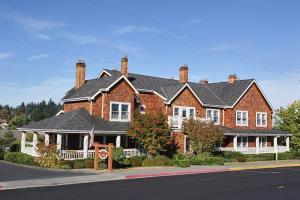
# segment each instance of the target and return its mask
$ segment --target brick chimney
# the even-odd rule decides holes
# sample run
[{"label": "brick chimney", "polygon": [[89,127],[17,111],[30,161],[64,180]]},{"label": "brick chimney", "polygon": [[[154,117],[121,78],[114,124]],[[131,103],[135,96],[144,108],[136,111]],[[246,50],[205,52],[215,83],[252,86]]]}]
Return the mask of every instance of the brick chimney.
[{"label": "brick chimney", "polygon": [[121,74],[127,77],[128,75],[128,59],[127,55],[125,55],[121,57]]},{"label": "brick chimney", "polygon": [[188,65],[184,64],[185,65],[181,65],[180,68],[180,75],[179,82],[182,83],[187,83],[188,81]]},{"label": "brick chimney", "polygon": [[198,82],[203,85],[209,84],[208,83],[208,79],[203,79]]},{"label": "brick chimney", "polygon": [[236,74],[230,74],[228,77],[228,83],[233,83],[238,80],[238,78]]},{"label": "brick chimney", "polygon": [[76,76],[75,85],[75,89],[77,89],[81,87],[85,84],[85,73],[86,65],[84,61],[82,60],[78,60],[78,62],[76,64]]}]

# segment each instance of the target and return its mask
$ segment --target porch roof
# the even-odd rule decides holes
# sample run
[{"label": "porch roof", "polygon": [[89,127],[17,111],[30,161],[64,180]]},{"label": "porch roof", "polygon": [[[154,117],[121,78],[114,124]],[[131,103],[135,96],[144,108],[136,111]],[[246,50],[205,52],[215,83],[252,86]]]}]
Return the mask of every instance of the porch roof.
[{"label": "porch roof", "polygon": [[18,129],[18,130],[23,131],[51,132],[54,133],[89,133],[94,126],[94,133],[112,134],[126,134],[126,130],[129,129],[130,125],[128,122],[113,122],[107,121],[99,117],[95,117],[90,115],[85,109],[81,108],[71,112],[67,112],[59,115],[36,122],[32,122]]},{"label": "porch roof", "polygon": [[240,128],[231,128],[223,126],[221,126],[221,130],[225,131],[224,132],[224,135],[230,135],[234,136],[238,135],[253,136],[291,136],[293,135],[289,133],[278,129],[274,129],[274,128],[268,130],[264,129],[258,129]]}]

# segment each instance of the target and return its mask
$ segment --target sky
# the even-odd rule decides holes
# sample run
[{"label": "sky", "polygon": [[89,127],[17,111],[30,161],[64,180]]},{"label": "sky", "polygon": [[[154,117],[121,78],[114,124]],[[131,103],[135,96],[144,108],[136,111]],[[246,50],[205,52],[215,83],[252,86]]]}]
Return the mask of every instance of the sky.
[{"label": "sky", "polygon": [[80,59],[85,60],[87,67],[87,79],[96,78],[103,68],[119,69],[121,56],[127,54],[129,61],[129,72],[172,78],[178,78],[180,64],[189,64],[189,80],[197,82],[202,79],[207,78],[209,82],[215,82],[226,81],[229,74],[235,73],[241,79],[255,78],[275,109],[287,105],[300,98],[300,1],[294,0],[231,0],[224,1],[214,0],[187,0],[183,1],[161,0],[142,1],[138,0],[91,0],[87,1],[75,0],[53,0],[49,1],[31,0],[0,0],[0,104],[18,105],[22,102],[33,102],[52,99],[58,102],[68,90],[74,86],[75,80],[75,62]]}]

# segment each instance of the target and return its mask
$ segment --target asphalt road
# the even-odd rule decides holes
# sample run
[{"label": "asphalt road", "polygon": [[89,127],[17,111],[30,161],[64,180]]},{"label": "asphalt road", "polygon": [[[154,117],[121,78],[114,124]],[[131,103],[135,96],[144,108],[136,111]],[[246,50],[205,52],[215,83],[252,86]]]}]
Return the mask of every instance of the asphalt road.
[{"label": "asphalt road", "polygon": [[[74,176],[87,175],[86,173],[80,173],[64,171],[56,171],[39,168],[34,168],[24,167],[0,161],[0,182],[9,181],[21,180],[42,179],[60,177]],[[2,200],[1,197],[0,200]]]},{"label": "asphalt road", "polygon": [[291,167],[287,168],[267,169],[256,170],[238,171],[216,173],[187,175],[178,176],[128,180],[104,182],[82,184],[62,186],[49,187],[25,189],[0,191],[0,200],[21,200],[25,199],[36,200],[72,200],[101,199],[118,200],[122,199],[137,200],[151,200],[156,199],[169,200],[186,199],[190,200],[201,199],[205,200],[209,199],[236,200],[260,199],[267,200],[300,199],[300,167]]}]

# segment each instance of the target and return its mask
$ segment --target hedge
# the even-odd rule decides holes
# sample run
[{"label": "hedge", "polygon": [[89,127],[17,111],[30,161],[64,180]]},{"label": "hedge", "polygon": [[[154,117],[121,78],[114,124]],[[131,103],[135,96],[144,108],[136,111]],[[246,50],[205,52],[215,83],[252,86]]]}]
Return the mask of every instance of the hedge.
[{"label": "hedge", "polygon": [[190,166],[190,161],[188,159],[184,159],[182,160],[176,160],[174,161],[174,165],[178,167],[185,168]]},{"label": "hedge", "polygon": [[135,156],[130,158],[129,157],[130,166],[134,167],[138,167],[142,166],[142,165],[144,158],[139,156]]},{"label": "hedge", "polygon": [[153,158],[151,157],[148,158],[145,158],[142,163],[142,166],[146,167],[147,166],[172,166],[173,164],[172,160],[169,158],[165,156],[159,155]]},{"label": "hedge", "polygon": [[5,161],[14,163],[28,165],[35,166],[36,164],[36,163],[33,156],[28,155],[20,152],[7,152],[6,154],[5,152],[4,159]]},{"label": "hedge", "polygon": [[222,157],[215,157],[199,155],[198,156],[194,156],[190,158],[190,161],[189,159],[191,165],[223,165],[224,163],[224,158]]}]

